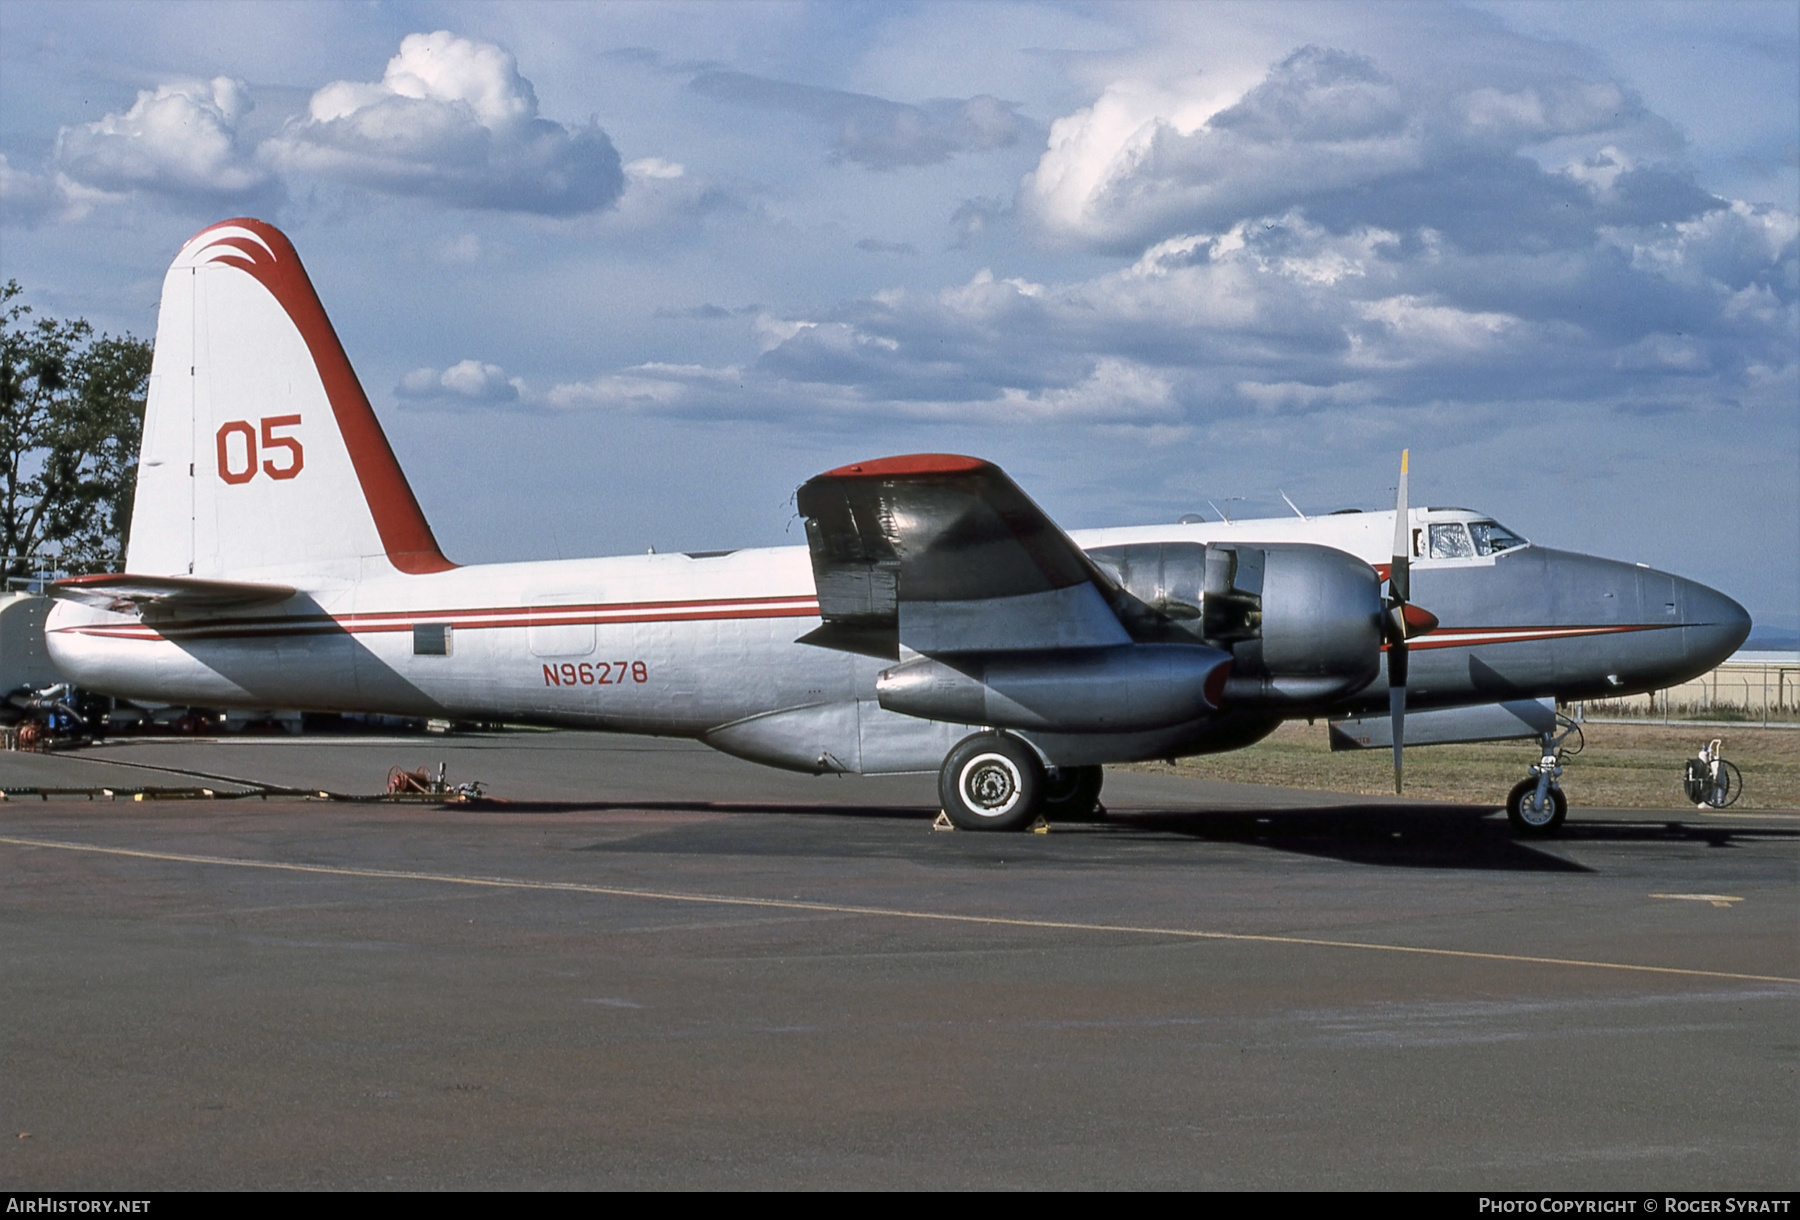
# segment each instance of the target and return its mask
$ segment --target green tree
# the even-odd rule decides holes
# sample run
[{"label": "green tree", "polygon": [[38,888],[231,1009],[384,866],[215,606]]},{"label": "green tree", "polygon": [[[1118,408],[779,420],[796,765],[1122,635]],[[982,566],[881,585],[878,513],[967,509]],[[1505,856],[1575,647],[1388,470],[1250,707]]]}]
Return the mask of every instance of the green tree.
[{"label": "green tree", "polygon": [[29,556],[52,555],[55,566],[73,574],[120,570],[125,553],[152,353],[152,344],[129,336],[96,335],[87,321],[33,318],[31,307],[15,300],[22,290],[15,280],[0,287],[0,464],[0,552],[6,576],[28,576],[35,566]]}]

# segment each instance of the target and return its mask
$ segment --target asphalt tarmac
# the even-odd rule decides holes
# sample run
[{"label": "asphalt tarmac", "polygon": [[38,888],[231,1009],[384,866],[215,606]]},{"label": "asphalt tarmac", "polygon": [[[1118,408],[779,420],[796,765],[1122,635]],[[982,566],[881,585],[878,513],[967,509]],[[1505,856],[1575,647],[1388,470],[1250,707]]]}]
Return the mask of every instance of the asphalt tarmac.
[{"label": "asphalt tarmac", "polygon": [[0,1180],[8,1190],[240,1188],[873,1188],[1785,1189],[1800,1166],[1800,815],[1574,810],[1561,839],[1522,843],[1492,808],[1348,797],[1110,771],[1107,822],[1010,836],[935,832],[932,778],[811,778],[764,770],[682,743],[555,733],[448,739],[136,741],[58,757],[0,754],[0,787],[280,786],[373,794],[392,767],[446,764],[451,782],[481,778],[497,801],[469,807],[306,800],[8,800],[0,808]]}]

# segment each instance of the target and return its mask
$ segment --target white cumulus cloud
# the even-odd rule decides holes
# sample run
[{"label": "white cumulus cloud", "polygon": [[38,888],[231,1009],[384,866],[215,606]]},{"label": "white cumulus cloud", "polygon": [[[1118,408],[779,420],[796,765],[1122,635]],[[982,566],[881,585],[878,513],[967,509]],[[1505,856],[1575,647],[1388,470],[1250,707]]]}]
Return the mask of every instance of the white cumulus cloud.
[{"label": "white cumulus cloud", "polygon": [[61,172],[35,173],[12,166],[4,154],[0,154],[0,216],[9,222],[30,225],[48,221],[78,221],[90,213],[97,204],[124,197],[76,182]]},{"label": "white cumulus cloud", "polygon": [[61,128],[50,162],[72,183],[112,193],[140,190],[172,195],[216,199],[242,198],[263,192],[271,183],[271,173],[239,137],[239,124],[254,106],[244,83],[225,76],[208,81],[181,81],[140,92],[134,104],[123,113],[111,113],[96,122]]},{"label": "white cumulus cloud", "polygon": [[1003,389],[995,402],[986,406],[983,412],[999,419],[1010,418],[1028,421],[1067,420],[1102,423],[1142,423],[1150,421],[1178,421],[1183,415],[1168,373],[1113,356],[1100,359],[1087,377],[1073,384],[1026,391],[1010,387]]},{"label": "white cumulus cloud", "polygon": [[710,368],[704,366],[649,362],[615,374],[602,375],[589,381],[558,384],[545,396],[551,406],[563,409],[594,408],[636,408],[669,410],[687,408],[742,387],[742,370],[736,367]]},{"label": "white cumulus cloud", "polygon": [[412,401],[464,405],[498,405],[518,402],[523,389],[522,379],[508,377],[501,365],[465,359],[441,371],[429,367],[417,369],[403,377],[395,391],[398,397]]},{"label": "white cumulus cloud", "polygon": [[625,182],[619,156],[608,135],[592,122],[574,128],[539,117],[536,94],[509,51],[440,31],[407,35],[379,82],[337,81],[314,92],[306,112],[264,145],[264,155],[285,171],[306,173],[391,194],[428,197],[462,207],[568,215],[605,209],[616,203]]},{"label": "white cumulus cloud", "polygon": [[[1468,70],[1411,66],[1396,76],[1369,56],[1312,45],[1289,54],[1250,86],[1202,75],[1157,85],[1129,79],[1112,82],[1092,104],[1054,121],[1037,167],[1021,184],[1020,209],[1047,237],[1123,254],[1179,232],[1222,229],[1248,216],[1298,206],[1352,212],[1379,198],[1387,209],[1384,228],[1474,200],[1482,206],[1465,212],[1472,227],[1492,227],[1487,213],[1509,213],[1514,226],[1556,208],[1558,191],[1577,181],[1614,209],[1665,209],[1681,194],[1678,183],[1662,183],[1637,166],[1643,152],[1662,156],[1679,143],[1667,123],[1648,113],[1638,97],[1613,80],[1583,78],[1561,63],[1508,68],[1508,87],[1469,78]],[[1519,153],[1565,148],[1585,142],[1607,149],[1557,175],[1538,172]]]}]

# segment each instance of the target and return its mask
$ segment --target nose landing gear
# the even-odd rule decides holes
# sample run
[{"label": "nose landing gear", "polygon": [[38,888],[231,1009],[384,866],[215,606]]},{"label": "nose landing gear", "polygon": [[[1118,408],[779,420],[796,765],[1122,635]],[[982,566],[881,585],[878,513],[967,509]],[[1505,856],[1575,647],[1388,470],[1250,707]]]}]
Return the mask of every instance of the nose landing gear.
[{"label": "nose landing gear", "polygon": [[[1515,835],[1522,837],[1546,837],[1558,834],[1566,817],[1567,799],[1557,782],[1563,771],[1561,760],[1579,754],[1584,744],[1579,722],[1559,715],[1557,721],[1561,732],[1545,732],[1541,739],[1541,756],[1538,763],[1529,768],[1528,777],[1513,787],[1508,796],[1506,807],[1508,819]],[[1571,736],[1575,739],[1572,748],[1564,745]]]}]

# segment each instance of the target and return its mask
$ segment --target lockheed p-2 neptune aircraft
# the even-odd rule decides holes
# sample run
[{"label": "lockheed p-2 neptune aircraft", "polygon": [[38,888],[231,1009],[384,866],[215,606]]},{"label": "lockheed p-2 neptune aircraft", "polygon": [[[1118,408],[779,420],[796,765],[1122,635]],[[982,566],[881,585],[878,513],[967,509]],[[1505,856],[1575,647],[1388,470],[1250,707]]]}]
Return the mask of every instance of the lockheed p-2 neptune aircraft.
[{"label": "lockheed p-2 neptune aircraft", "polygon": [[73,577],[57,583],[46,636],[54,663],[79,686],[131,699],[202,706],[354,711],[683,736],[759,763],[819,773],[937,772],[945,814],[960,828],[1001,830],[1095,810],[1104,764],[1226,751],[1260,740],[1287,718],[1329,718],[1334,745],[1393,747],[1398,791],[1402,743],[1541,737],[1545,756],[1508,800],[1519,833],[1553,833],[1567,810],[1556,777],[1557,701],[1664,688],[1714,667],[1748,636],[1745,609],[1712,588],[1643,567],[1534,546],[1478,512],[1408,507],[1404,458],[1396,512],[1063,532],[997,466],[968,456],[914,455],[848,464],[806,481],[797,494],[808,546],[459,567],[443,557],[291,243],[269,224],[241,218],[209,227],[182,247],[164,282],[125,574]]}]

